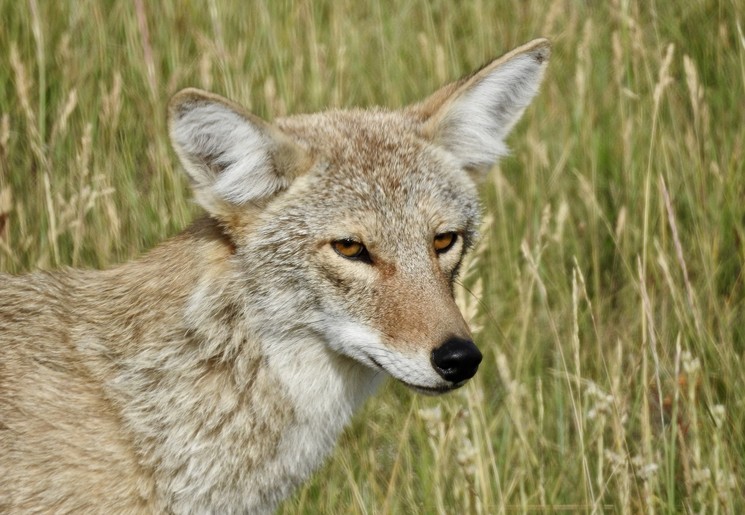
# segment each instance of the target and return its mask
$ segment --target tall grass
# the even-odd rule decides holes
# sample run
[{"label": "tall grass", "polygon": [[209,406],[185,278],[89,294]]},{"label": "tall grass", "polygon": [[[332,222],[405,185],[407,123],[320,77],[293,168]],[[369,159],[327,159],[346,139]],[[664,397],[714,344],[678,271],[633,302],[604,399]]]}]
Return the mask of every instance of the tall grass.
[{"label": "tall grass", "polygon": [[101,267],[131,258],[184,227],[196,212],[167,141],[165,103],[181,87],[196,85],[229,96],[266,118],[332,106],[405,105],[500,53],[540,35],[551,38],[555,47],[543,90],[511,138],[512,153],[482,187],[489,218],[458,297],[486,357],[479,373],[461,392],[437,399],[422,398],[390,382],[354,421],[326,466],[281,509],[285,513],[488,513],[547,511],[736,513],[745,510],[745,283],[745,10],[738,0],[555,2],[410,0],[402,2],[378,1],[133,2],[0,0],[0,270],[14,272],[68,265]]}]

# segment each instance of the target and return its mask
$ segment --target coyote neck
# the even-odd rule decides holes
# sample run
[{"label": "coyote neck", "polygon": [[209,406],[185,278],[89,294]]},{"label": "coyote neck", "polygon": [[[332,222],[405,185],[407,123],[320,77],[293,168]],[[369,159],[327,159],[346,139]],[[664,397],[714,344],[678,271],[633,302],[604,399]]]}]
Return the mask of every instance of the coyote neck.
[{"label": "coyote neck", "polygon": [[[266,319],[258,328],[250,319],[252,305],[241,297],[240,278],[231,264],[232,249],[214,224],[202,220],[182,235],[157,248],[141,260],[107,271],[93,274],[80,298],[91,299],[83,311],[90,314],[76,329],[77,350],[90,358],[91,373],[103,383],[104,393],[118,404],[142,465],[156,476],[157,498],[177,512],[222,507],[218,512],[270,510],[299,484],[329,455],[338,436],[357,408],[378,385],[379,374],[328,349],[320,336],[310,330],[286,332],[280,319],[276,333],[268,332]],[[294,313],[286,313],[285,321],[293,319]]]}]

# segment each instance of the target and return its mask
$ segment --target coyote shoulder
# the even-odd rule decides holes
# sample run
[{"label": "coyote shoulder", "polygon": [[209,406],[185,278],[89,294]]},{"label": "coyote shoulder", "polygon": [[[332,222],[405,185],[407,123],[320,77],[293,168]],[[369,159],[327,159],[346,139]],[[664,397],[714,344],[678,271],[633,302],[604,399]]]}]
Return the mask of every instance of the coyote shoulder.
[{"label": "coyote shoulder", "polygon": [[183,90],[172,99],[169,110],[170,136],[198,202],[207,213],[183,232],[135,261],[101,271],[68,269],[17,276],[0,275],[0,512],[266,513],[271,511],[321,464],[357,408],[387,375],[424,394],[439,394],[458,388],[475,374],[482,358],[453,299],[453,283],[464,255],[474,240],[480,212],[475,182],[507,151],[503,140],[537,92],[550,52],[547,40],[536,40],[490,63],[473,74],[445,86],[421,102],[402,109],[337,110],[264,121],[231,101],[196,89]]}]

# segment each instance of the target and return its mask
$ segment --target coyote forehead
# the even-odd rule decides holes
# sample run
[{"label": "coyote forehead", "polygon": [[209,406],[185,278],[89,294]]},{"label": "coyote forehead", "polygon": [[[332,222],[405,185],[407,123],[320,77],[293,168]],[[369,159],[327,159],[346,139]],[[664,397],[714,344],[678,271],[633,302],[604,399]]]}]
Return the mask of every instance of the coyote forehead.
[{"label": "coyote forehead", "polygon": [[517,49],[404,109],[335,110],[265,121],[223,97],[191,88],[176,94],[169,105],[169,137],[205,215],[184,232],[138,260],[103,271],[66,270],[23,277],[0,277],[0,508],[13,512],[269,513],[321,464],[355,411],[386,375],[424,394],[440,394],[459,388],[475,375],[483,357],[453,299],[453,284],[478,226],[480,211],[476,184],[506,151],[504,140],[538,90],[550,51],[548,41],[538,40]]},{"label": "coyote forehead", "polygon": [[410,119],[395,111],[369,111],[336,111],[277,120],[277,125],[303,145],[318,161],[316,168],[289,190],[288,196],[298,195],[305,207],[317,210],[320,225],[345,225],[366,233],[366,237],[379,241],[388,239],[397,242],[402,251],[424,237],[429,238],[434,231],[447,229],[461,232],[469,239],[478,223],[479,209],[474,182],[461,169],[451,155],[422,137]]}]

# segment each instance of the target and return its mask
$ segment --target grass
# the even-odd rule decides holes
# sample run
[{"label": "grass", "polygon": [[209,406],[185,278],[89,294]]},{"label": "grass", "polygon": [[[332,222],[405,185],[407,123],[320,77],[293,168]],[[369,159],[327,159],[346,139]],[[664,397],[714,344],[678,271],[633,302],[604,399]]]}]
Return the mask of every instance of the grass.
[{"label": "grass", "polygon": [[0,270],[16,273],[65,265],[102,267],[131,258],[185,227],[196,211],[167,140],[165,103],[179,88],[194,85],[229,96],[266,118],[332,106],[406,105],[496,55],[540,35],[551,38],[555,47],[543,90],[510,139],[513,152],[482,187],[489,222],[467,273],[459,299],[486,357],[477,377],[459,393],[436,399],[419,397],[390,382],[356,418],[325,467],[281,509],[282,513],[349,513],[664,512],[733,513],[745,510],[745,288],[743,270],[745,259],[745,20],[738,0],[556,2],[410,0],[406,1],[232,2],[49,2],[0,0]]}]

